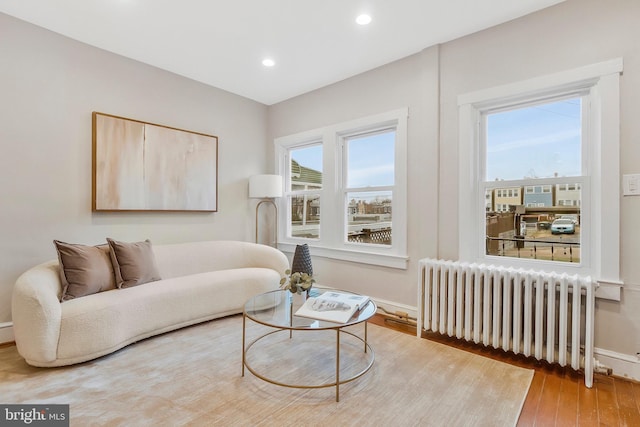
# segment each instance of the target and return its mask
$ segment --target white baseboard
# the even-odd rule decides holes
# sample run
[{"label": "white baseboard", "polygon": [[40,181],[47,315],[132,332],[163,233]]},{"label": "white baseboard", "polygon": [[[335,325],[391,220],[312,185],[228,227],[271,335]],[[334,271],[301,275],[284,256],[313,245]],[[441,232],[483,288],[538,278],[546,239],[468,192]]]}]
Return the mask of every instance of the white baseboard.
[{"label": "white baseboard", "polygon": [[12,322],[3,322],[5,323],[0,323],[0,344],[11,342],[15,341]]},{"label": "white baseboard", "polygon": [[378,299],[374,299],[374,301],[378,307],[378,313],[385,313],[385,310],[390,313],[401,312],[406,314],[411,317],[416,318],[417,314],[417,310],[415,306],[411,306],[398,303],[386,300]]},{"label": "white baseboard", "polygon": [[612,369],[612,374],[618,377],[627,378],[636,381],[640,381],[640,357],[637,356],[624,354],[596,347],[594,350],[594,358],[601,364]]}]

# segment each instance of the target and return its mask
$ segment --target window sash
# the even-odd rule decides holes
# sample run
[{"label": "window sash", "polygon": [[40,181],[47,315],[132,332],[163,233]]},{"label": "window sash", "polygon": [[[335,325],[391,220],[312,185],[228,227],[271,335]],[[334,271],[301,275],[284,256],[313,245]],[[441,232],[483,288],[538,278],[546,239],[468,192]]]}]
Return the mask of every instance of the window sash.
[{"label": "window sash", "polygon": [[[326,257],[404,269],[407,269],[406,222],[406,166],[407,162],[406,147],[408,109],[405,108],[323,128],[275,139],[277,168],[285,177],[285,197],[278,200],[280,207],[279,247],[283,250],[292,250],[296,244],[308,243],[314,254]],[[394,186],[358,187],[346,187],[346,177],[344,148],[346,139],[395,129],[394,150]],[[392,193],[393,234],[392,245],[354,244],[346,241],[347,214],[348,202],[344,200],[347,194],[360,192],[367,193],[373,191],[387,191]],[[289,186],[290,177],[287,165],[290,161],[288,155],[291,150],[321,141],[323,148],[323,166],[322,191],[300,189],[292,190]],[[320,194],[322,206],[321,210],[320,239],[312,240],[292,237],[287,228],[290,218],[288,197],[303,194]]]},{"label": "window sash", "polygon": [[620,286],[619,253],[620,224],[619,219],[619,162],[620,74],[623,68],[621,58],[608,61],[465,94],[458,96],[459,116],[459,173],[458,202],[459,210],[458,233],[458,253],[461,260],[473,262],[486,262],[479,232],[485,225],[476,214],[470,216],[469,212],[476,212],[476,197],[469,198],[470,194],[476,195],[480,188],[478,180],[483,161],[478,143],[481,132],[481,117],[483,111],[531,99],[537,94],[538,100],[564,93],[588,93],[591,107],[587,119],[582,122],[589,125],[589,147],[584,147],[582,176],[588,177],[589,186],[582,201],[582,219],[590,221],[588,242],[591,258],[578,268],[566,268],[556,263],[531,265],[525,261],[503,262],[500,264],[521,267],[590,275],[600,282]]}]

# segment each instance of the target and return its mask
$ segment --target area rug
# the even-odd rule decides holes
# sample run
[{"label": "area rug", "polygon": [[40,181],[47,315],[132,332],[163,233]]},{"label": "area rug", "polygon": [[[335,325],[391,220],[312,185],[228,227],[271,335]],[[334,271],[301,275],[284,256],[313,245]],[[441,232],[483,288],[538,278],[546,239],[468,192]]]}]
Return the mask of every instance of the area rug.
[{"label": "area rug", "polygon": [[[242,316],[231,316],[165,334],[136,343],[106,357],[70,367],[56,368],[32,368],[21,359],[14,346],[0,348],[0,394],[3,403],[70,404],[71,426],[320,426],[512,426],[516,424],[534,372],[376,325],[368,325],[368,339],[375,353],[374,366],[361,377],[340,387],[340,401],[336,402],[335,388],[298,389],[283,387],[260,380],[248,371],[242,377]],[[265,369],[269,375],[284,375],[285,381],[308,383],[330,379],[335,372],[334,333],[296,332],[293,340],[278,334],[255,345],[249,354],[252,369]],[[361,343],[345,335],[341,349],[341,363],[347,375],[358,372],[366,358]],[[261,334],[263,326],[250,325],[246,336],[251,339]],[[360,335],[363,331],[354,326],[353,333]]]}]

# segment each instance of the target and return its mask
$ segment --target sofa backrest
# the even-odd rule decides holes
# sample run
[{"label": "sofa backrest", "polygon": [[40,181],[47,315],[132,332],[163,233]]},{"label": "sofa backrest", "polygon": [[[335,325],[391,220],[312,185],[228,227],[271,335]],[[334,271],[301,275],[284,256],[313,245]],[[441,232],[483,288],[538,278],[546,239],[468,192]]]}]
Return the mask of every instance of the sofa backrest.
[{"label": "sofa backrest", "polygon": [[251,267],[258,268],[270,268],[284,276],[284,272],[289,268],[288,260],[282,252],[272,247],[253,243],[236,241],[205,241],[162,245],[152,245],[160,274],[163,279],[220,270]]}]

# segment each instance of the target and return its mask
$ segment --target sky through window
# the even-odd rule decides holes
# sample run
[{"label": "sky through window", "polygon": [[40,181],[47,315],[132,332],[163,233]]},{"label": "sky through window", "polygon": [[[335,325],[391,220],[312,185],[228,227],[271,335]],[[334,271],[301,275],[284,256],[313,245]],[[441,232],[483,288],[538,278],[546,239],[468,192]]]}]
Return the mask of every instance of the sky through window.
[{"label": "sky through window", "polygon": [[581,108],[581,99],[576,97],[569,99],[512,110],[487,115],[486,179],[490,181],[497,180],[515,180],[529,178],[539,178],[575,176],[581,176],[581,135],[582,131]]}]

